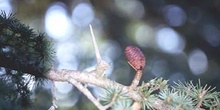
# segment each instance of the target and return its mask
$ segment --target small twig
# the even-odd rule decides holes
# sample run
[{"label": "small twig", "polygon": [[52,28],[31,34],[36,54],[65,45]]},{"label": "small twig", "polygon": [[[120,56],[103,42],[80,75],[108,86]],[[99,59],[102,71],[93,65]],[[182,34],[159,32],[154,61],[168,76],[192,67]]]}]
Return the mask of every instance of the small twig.
[{"label": "small twig", "polygon": [[52,102],[54,107],[57,108],[56,102],[55,102],[57,99],[55,95],[55,93],[57,89],[55,83],[55,81],[52,81],[53,86],[51,87],[53,87],[52,90],[53,101]]},{"label": "small twig", "polygon": [[130,84],[130,88],[134,88],[137,87],[142,76],[142,70],[137,70],[137,72],[133,80],[131,86]]},{"label": "small twig", "polygon": [[206,89],[207,84],[206,86],[205,84],[205,86],[201,92],[198,97],[199,97],[200,100],[199,101],[197,105],[196,104],[196,108],[200,108],[202,105],[203,98],[210,88],[210,87]]},{"label": "small twig", "polygon": [[200,108],[202,104],[203,99],[202,101],[202,99],[204,95],[205,95],[207,91],[205,90],[204,92],[203,90],[201,94],[199,94],[199,99],[200,99],[197,105],[196,104],[196,108]]},{"label": "small twig", "polygon": [[151,88],[152,91],[156,91],[156,90],[160,89],[160,86],[151,85],[150,83],[146,83],[142,86],[138,86],[137,89],[140,89],[144,87],[145,88]]},{"label": "small twig", "polygon": [[55,97],[55,93],[57,89],[55,85],[55,81],[53,79],[52,82],[52,106],[47,110],[54,110],[59,107],[57,106],[55,101],[57,100],[56,95]]},{"label": "small twig", "polygon": [[142,106],[139,102],[134,102],[132,106],[132,110],[141,110]]},{"label": "small twig", "polygon": [[73,79],[69,82],[71,83],[86,96],[87,96],[87,97],[90,101],[94,103],[94,106],[95,104],[98,109],[99,107],[99,110],[106,110],[104,106],[99,103],[99,102],[92,94],[88,89],[79,82]]},{"label": "small twig", "polygon": [[186,92],[186,96],[189,97],[190,92],[191,88],[191,86],[187,86]]},{"label": "small twig", "polygon": [[53,105],[47,110],[55,110],[56,109]]},{"label": "small twig", "polygon": [[98,48],[94,34],[93,29],[91,24],[88,26],[90,27],[90,31],[93,43],[95,51],[96,59],[97,59],[97,63],[100,63],[102,59]]},{"label": "small twig", "polygon": [[103,107],[107,109],[109,108],[114,104],[116,99],[118,95],[118,94],[115,93],[113,97],[112,98],[111,102],[108,104]]},{"label": "small twig", "polygon": [[102,76],[104,76],[104,72],[109,66],[109,65],[106,61],[102,60],[99,50],[97,44],[93,30],[91,23],[89,26],[90,27],[90,31],[93,43],[95,51],[95,52],[97,63],[96,71],[98,71],[95,73],[100,74],[101,72]]}]

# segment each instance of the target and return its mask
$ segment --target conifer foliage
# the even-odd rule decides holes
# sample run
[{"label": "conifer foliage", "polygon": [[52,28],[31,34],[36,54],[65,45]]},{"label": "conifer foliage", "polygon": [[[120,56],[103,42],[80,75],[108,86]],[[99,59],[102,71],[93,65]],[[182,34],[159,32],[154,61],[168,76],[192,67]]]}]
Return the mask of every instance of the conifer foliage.
[{"label": "conifer foliage", "polygon": [[[4,12],[2,12],[0,18],[0,31],[1,35],[0,38],[0,59],[1,61],[0,66],[12,69],[16,71],[20,71],[24,73],[28,73],[38,78],[44,77],[43,74],[44,73],[50,69],[51,63],[50,65],[52,52],[51,49],[51,43],[42,33],[38,34],[34,33],[33,29],[32,29],[25,25],[20,23],[15,17],[11,14],[7,16]],[[13,71],[6,71],[8,74],[13,73]]]},{"label": "conifer foliage", "polygon": [[[34,79],[36,81],[41,81],[45,78],[44,74],[51,68],[51,64],[53,52],[51,47],[51,43],[42,33],[38,34],[34,33],[33,29],[32,29],[25,25],[15,18],[13,14],[8,15],[4,12],[1,12],[0,15],[0,69],[2,73],[0,77],[1,88],[6,85],[6,91],[0,91],[0,95],[4,96],[3,100],[13,102],[18,105],[25,106],[29,105],[29,96],[30,92],[27,87],[30,79]],[[23,77],[25,75],[29,76],[29,79]]]}]

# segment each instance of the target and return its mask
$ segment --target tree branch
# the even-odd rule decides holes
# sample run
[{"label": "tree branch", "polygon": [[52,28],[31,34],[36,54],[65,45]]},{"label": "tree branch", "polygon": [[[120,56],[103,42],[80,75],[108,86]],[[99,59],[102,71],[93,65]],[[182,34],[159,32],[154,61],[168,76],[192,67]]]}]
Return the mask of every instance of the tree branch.
[{"label": "tree branch", "polygon": [[[92,84],[99,87],[103,88],[107,88],[109,84],[110,85],[114,83],[114,87],[118,87],[116,88],[119,89],[124,93],[127,93],[126,96],[132,99],[136,102],[140,102],[142,98],[141,94],[139,93],[137,89],[129,89],[129,86],[125,86],[118,83],[114,81],[112,81],[107,78],[103,77],[104,78],[98,77],[95,74],[96,71],[86,72],[88,71],[81,71],[83,72],[72,70],[50,70],[46,75],[47,78],[51,80],[56,81],[68,82],[74,85],[79,89],[86,95],[86,94],[88,95],[89,94],[84,92],[89,92],[82,85],[76,84],[79,83],[79,82]],[[170,106],[164,103],[162,100],[159,99],[155,100],[152,107],[158,110],[164,110],[164,106],[166,108],[170,108]],[[97,100],[91,95],[92,96],[87,96],[96,106],[102,108],[102,110],[104,110],[106,109],[106,107],[98,104]],[[104,107],[105,109],[103,109]],[[198,110],[200,110],[199,108]]]},{"label": "tree branch", "polygon": [[85,71],[79,72],[81,71],[72,70],[68,70],[62,69],[64,70],[50,70],[46,75],[47,78],[51,80],[56,81],[69,82],[73,84],[76,83],[72,80],[74,79],[74,80],[79,82],[92,84],[99,87],[103,88],[107,88],[107,86],[113,84],[119,89],[126,93],[128,93],[127,95],[135,101],[139,101],[141,100],[141,96],[138,92],[137,90],[129,90],[129,87],[127,86],[122,85],[114,81],[112,81],[105,77],[94,75],[96,74],[96,70],[89,72]]},{"label": "tree branch", "polygon": [[100,110],[106,110],[104,106],[100,104],[98,100],[92,95],[90,91],[79,82],[73,79],[71,79],[71,82],[69,83],[71,83],[76,87],[85,95],[86,95],[89,100],[91,100],[91,102],[95,104]]}]

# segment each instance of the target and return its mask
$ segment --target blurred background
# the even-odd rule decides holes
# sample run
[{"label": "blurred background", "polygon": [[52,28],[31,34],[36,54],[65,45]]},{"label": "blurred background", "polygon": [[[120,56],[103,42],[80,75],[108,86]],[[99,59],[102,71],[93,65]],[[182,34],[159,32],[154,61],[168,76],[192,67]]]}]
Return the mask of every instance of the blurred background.
[{"label": "blurred background", "polygon": [[[102,57],[112,66],[106,71],[107,77],[120,83],[129,86],[135,74],[135,72],[128,64],[124,55],[124,48],[128,45],[134,45],[139,47],[144,53],[147,60],[146,66],[144,69],[144,74],[141,80],[146,82],[156,77],[162,77],[168,80],[171,85],[175,81],[188,81],[192,80],[196,84],[200,78],[202,85],[208,84],[220,91],[220,4],[220,0],[211,0],[207,1],[195,0],[104,0],[17,0],[0,0],[0,10],[4,10],[7,13],[15,13],[15,17],[32,28],[37,32],[44,32],[54,43],[54,48],[56,52],[56,56],[54,66],[57,69],[67,69],[85,71],[89,71],[95,68],[96,64],[95,54],[90,34],[88,25],[92,24],[94,31]],[[57,89],[56,94],[58,99],[57,103],[60,110],[93,110],[97,109],[88,99],[73,86],[67,83],[61,82],[56,82]],[[33,95],[33,104],[37,110],[47,110],[51,105],[51,82],[46,82],[42,87],[38,87]],[[88,86],[96,97],[102,90],[92,85]],[[32,88],[31,84],[30,89]]]}]

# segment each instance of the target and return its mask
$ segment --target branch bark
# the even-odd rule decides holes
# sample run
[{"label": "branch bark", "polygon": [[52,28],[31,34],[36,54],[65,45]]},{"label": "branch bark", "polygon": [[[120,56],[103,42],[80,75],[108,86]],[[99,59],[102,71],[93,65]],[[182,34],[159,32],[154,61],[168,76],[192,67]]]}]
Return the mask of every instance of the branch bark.
[{"label": "branch bark", "polygon": [[141,100],[141,96],[138,92],[137,90],[132,90],[127,86],[122,85],[114,81],[109,80],[109,79],[104,76],[97,76],[96,74],[96,70],[90,72],[84,71],[69,70],[50,70],[46,75],[47,78],[51,80],[56,81],[68,82],[72,84],[76,83],[74,81],[74,80],[79,82],[92,84],[99,87],[103,88],[107,88],[107,86],[113,84],[119,89],[125,92],[125,93],[129,93],[127,95],[135,101],[139,102]]}]

